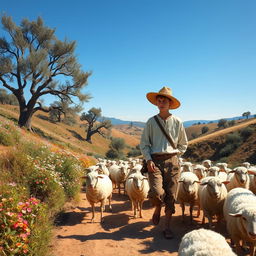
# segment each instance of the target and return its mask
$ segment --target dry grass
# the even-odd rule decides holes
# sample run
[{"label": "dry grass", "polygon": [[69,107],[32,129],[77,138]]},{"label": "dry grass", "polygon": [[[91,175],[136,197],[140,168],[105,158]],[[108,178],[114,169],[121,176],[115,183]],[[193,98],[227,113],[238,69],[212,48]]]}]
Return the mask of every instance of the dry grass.
[{"label": "dry grass", "polygon": [[[36,134],[40,135],[40,137],[57,144],[63,145],[67,146],[76,151],[82,153],[89,153],[98,154],[104,156],[109,147],[110,140],[101,136],[97,134],[92,137],[92,144],[85,141],[85,132],[83,127],[81,126],[82,122],[78,119],[78,124],[71,126],[61,123],[56,124],[51,122],[47,120],[47,114],[42,112],[38,112],[33,116],[32,121],[32,127]],[[0,115],[8,118],[17,122],[19,115],[19,110],[17,106],[5,105],[0,105]],[[121,132],[113,128],[110,136],[115,137],[123,138],[128,146],[133,147],[139,144],[139,139],[127,134]]]}]

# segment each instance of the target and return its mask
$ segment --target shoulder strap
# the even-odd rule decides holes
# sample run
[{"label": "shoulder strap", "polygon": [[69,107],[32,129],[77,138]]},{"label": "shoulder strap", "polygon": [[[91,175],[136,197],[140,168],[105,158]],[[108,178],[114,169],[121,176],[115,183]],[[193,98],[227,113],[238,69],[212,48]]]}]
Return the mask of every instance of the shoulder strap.
[{"label": "shoulder strap", "polygon": [[176,147],[172,139],[167,133],[161,124],[156,114],[154,117],[154,118],[161,130],[166,137],[169,142],[174,149],[176,149]]}]

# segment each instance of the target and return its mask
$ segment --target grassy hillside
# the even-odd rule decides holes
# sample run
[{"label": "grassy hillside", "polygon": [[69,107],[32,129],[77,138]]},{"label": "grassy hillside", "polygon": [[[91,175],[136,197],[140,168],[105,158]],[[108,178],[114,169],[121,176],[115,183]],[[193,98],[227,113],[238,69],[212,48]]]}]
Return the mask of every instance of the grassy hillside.
[{"label": "grassy hillside", "polygon": [[190,141],[188,149],[183,157],[193,162],[201,162],[202,160],[209,159],[213,161],[222,161],[230,163],[231,166],[240,164],[243,162],[247,161],[252,164],[256,164],[256,118],[250,119],[243,122],[240,122],[233,126],[225,129],[215,131],[215,132],[205,135]]},{"label": "grassy hillside", "polygon": [[[110,140],[101,136],[97,134],[92,137],[92,144],[85,141],[85,132],[80,119],[76,125],[72,126],[67,125],[63,123],[53,123],[47,120],[47,114],[39,112],[33,116],[32,121],[32,126],[35,133],[48,140],[56,144],[66,146],[75,151],[80,153],[89,154],[96,154],[104,156],[109,147]],[[17,106],[5,105],[0,105],[0,115],[11,120],[17,122],[19,114],[18,111],[19,111]],[[113,128],[111,134],[112,138],[113,137],[123,138],[128,146],[129,147],[134,147],[139,144],[139,139],[134,136],[124,133],[118,130]],[[128,147],[125,151],[129,151]]]}]

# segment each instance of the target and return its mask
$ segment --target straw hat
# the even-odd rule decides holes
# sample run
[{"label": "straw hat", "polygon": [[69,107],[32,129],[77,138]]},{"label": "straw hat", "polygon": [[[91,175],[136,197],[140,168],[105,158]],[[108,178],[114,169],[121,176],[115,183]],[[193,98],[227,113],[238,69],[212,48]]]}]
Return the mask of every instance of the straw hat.
[{"label": "straw hat", "polygon": [[156,92],[151,92],[147,93],[146,97],[152,104],[157,105],[157,101],[156,97],[159,96],[163,96],[169,98],[171,101],[170,105],[170,109],[175,109],[179,107],[180,106],[180,102],[176,98],[172,96],[172,91],[171,89],[167,87],[163,87],[158,93]]}]

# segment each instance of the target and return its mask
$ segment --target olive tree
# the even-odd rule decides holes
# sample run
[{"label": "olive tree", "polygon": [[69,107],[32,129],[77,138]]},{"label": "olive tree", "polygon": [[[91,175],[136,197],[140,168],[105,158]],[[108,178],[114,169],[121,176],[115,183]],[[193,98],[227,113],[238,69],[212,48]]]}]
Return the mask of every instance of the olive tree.
[{"label": "olive tree", "polygon": [[48,95],[51,95],[58,99],[66,99],[75,104],[79,101],[81,103],[89,100],[90,96],[81,92],[86,85],[90,72],[84,72],[78,62],[74,52],[76,45],[75,41],[69,41],[66,39],[62,41],[55,36],[55,30],[45,26],[42,18],[38,17],[36,21],[30,21],[24,18],[19,26],[14,23],[11,17],[7,16],[3,16],[1,20],[3,28],[7,35],[8,39],[4,36],[0,37],[0,85],[9,90],[17,98],[19,105],[19,118],[18,123],[20,127],[25,127],[31,130],[31,119],[34,113],[39,110],[49,112],[55,106],[47,107],[42,104],[42,98]]},{"label": "olive tree", "polygon": [[97,133],[104,137],[106,137],[107,134],[104,132],[104,128],[106,131],[110,131],[112,124],[110,120],[106,120],[104,119],[100,121],[101,113],[101,108],[92,108],[86,113],[87,112],[82,113],[81,117],[80,118],[81,121],[85,121],[87,122],[86,129],[86,141],[90,143],[92,143],[91,137],[95,134],[97,134]]}]

